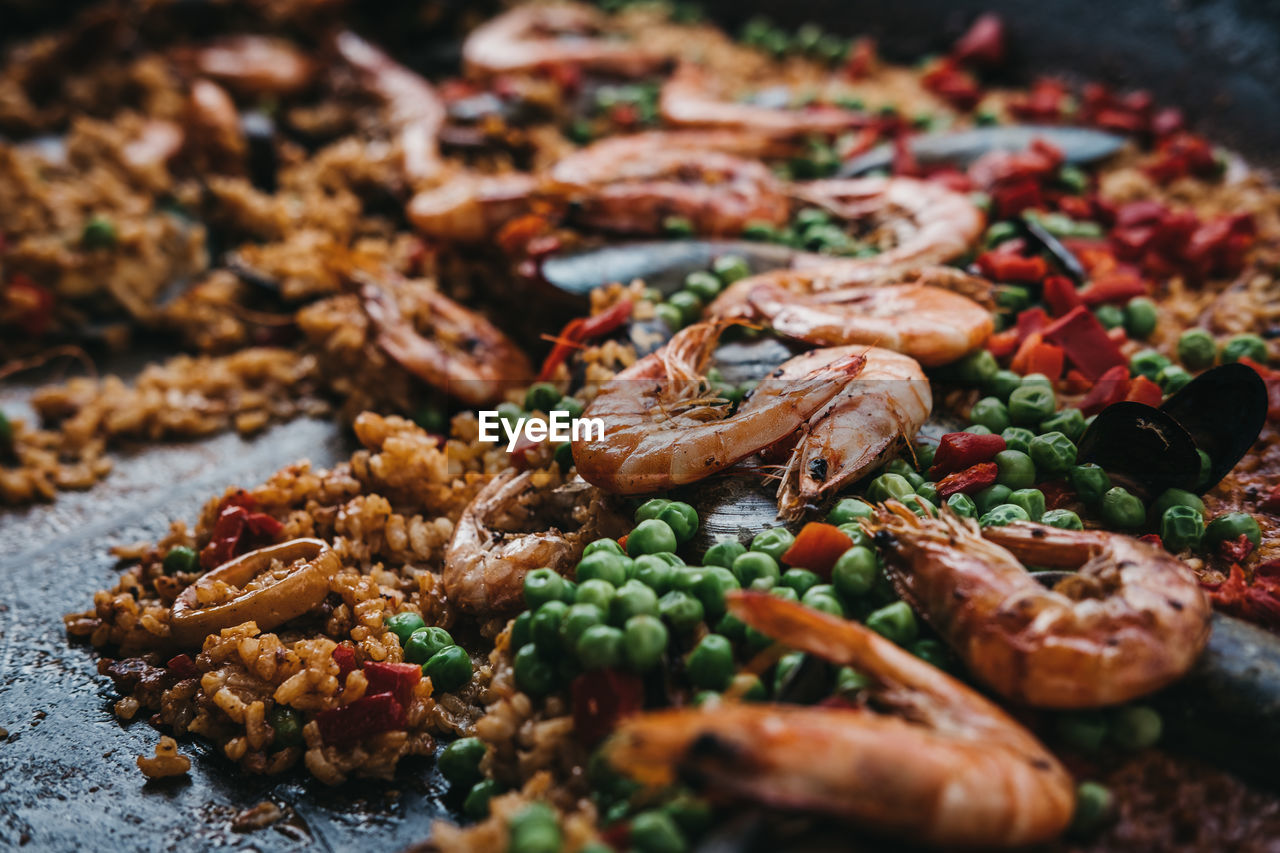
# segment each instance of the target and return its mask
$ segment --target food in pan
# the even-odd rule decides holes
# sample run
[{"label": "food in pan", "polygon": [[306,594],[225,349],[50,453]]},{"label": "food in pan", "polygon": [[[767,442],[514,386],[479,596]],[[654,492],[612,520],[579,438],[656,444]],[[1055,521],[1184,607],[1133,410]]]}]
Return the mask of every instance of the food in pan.
[{"label": "food in pan", "polygon": [[[664,6],[519,5],[475,26],[462,42],[462,70],[425,75],[334,6],[249,5],[208,32],[187,32],[165,3],[92,10],[61,33],[11,49],[0,77],[3,350],[10,374],[78,350],[168,334],[186,350],[127,381],[82,376],[38,391],[31,401],[43,424],[0,420],[0,498],[20,504],[100,481],[115,444],[257,430],[294,416],[333,414],[359,442],[349,459],[325,471],[300,462],[216,496],[157,541],[115,549],[126,569],[65,627],[97,650],[122,719],[148,719],[167,735],[139,768],[153,778],[187,770],[168,735],[205,738],[248,774],[304,769],[325,784],[405,772],[401,758],[434,755],[459,809],[430,839],[438,849],[688,850],[751,813],[945,848],[1168,841],[1174,806],[1237,823],[1255,838],[1280,838],[1272,800],[1214,769],[1159,750],[1163,724],[1153,696],[1188,677],[1213,637],[1213,609],[1280,629],[1275,304],[1280,192],[1143,95],[1044,79],[1018,91],[983,84],[1004,55],[1002,24],[985,15],[949,53],[909,69],[882,62],[871,41],[750,21],[739,40]],[[551,440],[527,426],[557,418],[602,426]]]}]

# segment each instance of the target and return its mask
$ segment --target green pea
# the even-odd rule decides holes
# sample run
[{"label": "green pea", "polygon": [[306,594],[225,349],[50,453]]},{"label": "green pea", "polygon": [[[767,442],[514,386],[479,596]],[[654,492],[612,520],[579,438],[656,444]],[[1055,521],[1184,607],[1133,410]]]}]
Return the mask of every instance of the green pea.
[{"label": "green pea", "polygon": [[769,579],[775,581],[780,578],[781,572],[777,559],[762,551],[748,551],[734,560],[731,570],[743,587],[749,587],[758,579]]},{"label": "green pea", "polygon": [[509,840],[506,853],[560,853],[563,841],[559,823],[553,810],[544,803],[536,802],[526,806],[512,817],[508,825]]},{"label": "green pea", "polygon": [[385,627],[397,636],[403,646],[414,632],[425,627],[425,620],[416,612],[406,611],[387,617],[384,621]]},{"label": "green pea", "polygon": [[892,460],[882,469],[884,473],[889,473],[896,474],[905,478],[912,483],[913,489],[916,484],[910,479],[914,476],[918,476],[914,468],[905,459],[897,458]]},{"label": "green pea", "polygon": [[696,271],[690,273],[685,277],[684,288],[695,295],[704,303],[710,302],[717,296],[723,285],[718,277],[707,271]]},{"label": "green pea", "polygon": [[848,599],[861,597],[870,591],[875,582],[878,570],[878,561],[875,552],[866,547],[856,546],[845,551],[837,560],[832,569],[831,577],[833,586],[839,595]]},{"label": "green pea", "polygon": [[280,746],[296,746],[303,743],[303,718],[301,713],[291,708],[281,705],[275,705],[267,715],[267,721],[274,733],[274,743]]},{"label": "green pea", "polygon": [[742,256],[730,254],[718,257],[713,263],[713,271],[722,283],[726,286],[750,275],[751,271],[748,263]]},{"label": "green pea", "polygon": [[555,570],[548,568],[539,568],[527,573],[524,580],[524,599],[527,607],[535,609],[547,601],[556,600],[562,600],[563,596],[565,581]]},{"label": "green pea", "polygon": [[994,507],[983,514],[979,520],[980,526],[1004,526],[1014,522],[1031,520],[1029,514],[1020,506],[1008,503],[1004,503]]},{"label": "green pea", "polygon": [[1011,489],[1020,489],[1032,486],[1036,481],[1036,467],[1032,459],[1027,453],[1017,450],[1011,450],[1007,449],[996,454],[994,460],[998,469],[997,482]]},{"label": "green pea", "polygon": [[909,605],[902,601],[898,601],[872,612],[865,620],[866,627],[880,634],[898,645],[905,645],[916,638],[918,631],[915,615]]},{"label": "green pea", "polygon": [[583,555],[585,557],[600,552],[610,553],[620,557],[625,556],[625,553],[616,540],[609,538],[602,538],[593,541],[584,548]]},{"label": "green pea", "polygon": [[978,509],[972,498],[965,494],[961,493],[955,493],[948,497],[945,504],[957,515],[964,518],[975,518],[978,514]]},{"label": "green pea", "polygon": [[969,418],[973,423],[985,426],[994,433],[999,433],[1009,427],[1009,413],[1005,403],[995,397],[985,397],[976,402],[971,409]]},{"label": "green pea", "polygon": [[576,603],[568,608],[562,618],[559,629],[561,647],[568,649],[576,649],[577,644],[584,632],[593,626],[605,624],[607,620],[607,612],[598,605],[589,603]]},{"label": "green pea", "polygon": [[465,650],[455,644],[444,648],[434,654],[423,666],[424,675],[429,676],[435,689],[442,692],[452,692],[470,682],[473,670],[471,659]]},{"label": "green pea", "polygon": [[626,578],[626,565],[624,557],[606,550],[600,550],[583,557],[576,568],[575,575],[576,581],[580,584],[586,581],[597,580],[603,580],[614,586],[622,585]]},{"label": "green pea", "polygon": [[1010,427],[999,433],[1005,441],[1007,450],[1014,450],[1029,455],[1030,443],[1036,434],[1030,430],[1022,427]]},{"label": "green pea", "polygon": [[884,502],[890,500],[900,500],[913,493],[913,486],[903,477],[896,474],[882,474],[874,479],[869,486],[867,492],[868,498],[875,502]]},{"label": "green pea", "polygon": [[626,621],[623,633],[624,653],[627,661],[634,670],[643,672],[657,665],[666,650],[669,638],[667,629],[661,620],[652,615],[641,614],[633,616]]},{"label": "green pea", "polygon": [[569,418],[574,419],[581,417],[585,410],[585,404],[576,398],[571,396],[564,396],[556,405],[554,411],[562,411],[566,413]]},{"label": "green pea", "polygon": [[634,520],[638,523],[649,520],[658,518],[661,511],[671,504],[670,500],[663,498],[655,498],[646,501],[637,508],[634,515]]},{"label": "green pea", "polygon": [[1068,530],[1083,530],[1083,523],[1076,512],[1065,509],[1047,510],[1040,519],[1041,523],[1051,527]]},{"label": "green pea", "polygon": [[[12,447],[14,440],[14,428],[12,423],[8,416],[2,411],[0,411],[0,448],[8,449]],[[176,546],[180,548],[185,546]]]},{"label": "green pea", "polygon": [[853,498],[843,498],[836,503],[828,513],[826,517],[827,522],[837,525],[860,521],[860,519],[869,518],[874,514],[874,509],[864,501]]},{"label": "green pea", "polygon": [[676,570],[671,564],[657,555],[647,555],[635,558],[635,580],[643,584],[659,595],[663,594],[671,588]]},{"label": "green pea", "polygon": [[554,670],[541,655],[537,645],[530,643],[522,647],[516,654],[513,661],[513,670],[517,688],[535,698],[545,695],[552,689],[555,678]]},{"label": "green pea", "polygon": [[667,236],[679,238],[692,236],[695,232],[694,224],[686,217],[672,215],[665,218],[662,222],[662,227],[663,231]]},{"label": "green pea", "polygon": [[1146,509],[1140,499],[1122,487],[1113,487],[1104,494],[1100,508],[1100,513],[1105,521],[1111,526],[1127,530],[1139,528],[1146,522]]},{"label": "green pea", "polygon": [[940,500],[938,489],[936,484],[932,482],[926,482],[916,486],[916,493],[917,497],[927,502],[932,506],[936,507]]},{"label": "green pea", "polygon": [[629,837],[630,846],[640,853],[684,853],[688,848],[688,843],[672,818],[664,812],[655,810],[638,813],[631,821]]},{"label": "green pea", "polygon": [[1192,379],[1191,374],[1180,366],[1171,364],[1160,371],[1155,379],[1165,395],[1170,395],[1176,393],[1190,383]]},{"label": "green pea", "polygon": [[746,223],[741,236],[746,240],[764,242],[775,242],[778,238],[778,230],[772,224],[767,222],[756,221]]},{"label": "green pea", "polygon": [[[669,815],[684,832],[694,835],[700,835],[711,827],[713,819],[713,812],[707,801],[687,794],[680,794],[664,804],[661,809]],[[753,677],[758,686],[761,700],[765,697],[765,691],[758,678]],[[755,700],[755,687],[742,694],[745,698]]]},{"label": "green pea", "polygon": [[742,588],[732,571],[718,567],[705,567],[694,586],[693,593],[702,603],[705,613],[711,617],[717,617],[725,612],[725,594],[730,590]]},{"label": "green pea", "polygon": [[1083,782],[1077,786],[1075,811],[1069,829],[1071,835],[1078,838],[1087,838],[1097,834],[1112,818],[1115,808],[1114,797],[1110,790],[1101,784],[1093,782]]},{"label": "green pea", "polygon": [[1015,489],[1009,496],[1008,503],[1022,508],[1029,517],[1031,521],[1040,522],[1045,514],[1045,497],[1042,491],[1033,488]]},{"label": "green pea", "polygon": [[1158,321],[1158,313],[1155,303],[1147,297],[1133,297],[1124,308],[1124,326],[1128,335],[1135,339],[1147,339],[1154,331]]},{"label": "green pea", "polygon": [[785,528],[780,527],[765,530],[757,534],[753,539],[750,547],[751,551],[762,552],[769,555],[776,561],[781,562],[782,556],[794,543],[795,539],[794,535]]},{"label": "green pea", "polygon": [[1248,358],[1257,363],[1265,365],[1268,360],[1268,353],[1265,341],[1259,336],[1252,334],[1237,334],[1224,343],[1220,351],[1220,358],[1223,364],[1237,362],[1242,358]]},{"label": "green pea", "polygon": [[628,555],[634,557],[642,554],[662,552],[674,552],[678,544],[678,540],[672,528],[665,522],[659,519],[649,519],[639,523],[627,537],[627,549]]},{"label": "green pea", "polygon": [[1002,243],[1015,238],[1019,235],[1018,225],[1010,221],[997,221],[988,227],[983,236],[983,246],[988,249],[992,248]]},{"label": "green pea", "polygon": [[1203,329],[1193,328],[1185,331],[1180,335],[1177,347],[1178,359],[1190,370],[1202,370],[1212,366],[1215,362],[1217,353],[1217,345],[1213,336]]},{"label": "green pea", "polygon": [[709,548],[703,558],[704,565],[713,565],[726,568],[730,568],[737,557],[745,553],[748,549],[735,538],[729,538],[717,542]]},{"label": "green pea", "polygon": [[440,754],[437,765],[442,775],[452,784],[458,786],[470,786],[482,778],[480,764],[487,752],[487,745],[477,737],[465,737],[451,742]]},{"label": "green pea", "polygon": [[802,652],[789,652],[780,657],[774,668],[773,683],[773,691],[775,695],[782,691],[793,674],[804,661],[806,655]]},{"label": "green pea", "polygon": [[608,614],[611,610],[612,604],[617,592],[615,585],[601,578],[595,578],[580,582],[575,597],[575,603],[592,604],[600,608],[604,612]]},{"label": "green pea", "polygon": [[655,306],[654,311],[656,317],[660,320],[673,332],[678,331],[683,328],[686,324],[684,313],[677,307],[664,301]]},{"label": "green pea", "polygon": [[1012,392],[1009,399],[1008,409],[1011,422],[1016,425],[1037,424],[1054,414],[1056,407],[1056,398],[1052,389],[1038,384],[1030,385],[1024,384]]},{"label": "green pea", "polygon": [[1129,365],[1132,374],[1144,376],[1152,381],[1156,380],[1159,372],[1172,363],[1169,359],[1154,349],[1147,348],[1136,352],[1130,359]]},{"label": "green pea", "polygon": [[1006,369],[1001,369],[996,372],[984,387],[986,392],[994,398],[1006,403],[1013,391],[1022,386],[1022,378],[1017,373]]},{"label": "green pea", "polygon": [[439,651],[455,643],[448,631],[440,627],[425,627],[414,632],[404,646],[404,656],[406,660],[412,663],[423,665]]},{"label": "green pea", "polygon": [[1065,474],[1075,466],[1077,457],[1077,447],[1067,436],[1060,432],[1052,431],[1035,437],[1030,444],[1030,455],[1038,471],[1051,475]]},{"label": "green pea", "polygon": [[767,591],[775,597],[798,603],[802,596],[794,589],[790,587],[781,585],[780,581]]},{"label": "green pea", "polygon": [[963,432],[981,435],[988,435],[993,434],[989,428],[980,424],[974,424],[964,429]]},{"label": "green pea", "polygon": [[1163,491],[1152,504],[1151,511],[1155,517],[1161,517],[1171,507],[1180,505],[1190,507],[1203,514],[1205,510],[1203,501],[1194,493],[1182,489],[1170,488]]},{"label": "green pea", "polygon": [[1086,463],[1072,468],[1069,474],[1069,479],[1072,487],[1081,501],[1087,505],[1092,506],[1099,504],[1102,500],[1104,495],[1113,487],[1109,477],[1102,468],[1093,463]]},{"label": "green pea", "polygon": [[801,602],[804,606],[841,618],[845,615],[843,605],[834,593],[823,589],[827,585],[819,585],[818,587],[812,588],[801,598]]},{"label": "green pea", "polygon": [[1045,374],[1037,373],[1033,373],[1022,376],[1022,387],[1041,387],[1053,390],[1053,381],[1048,378]]},{"label": "green pea", "polygon": [[693,594],[698,582],[702,579],[706,569],[714,567],[688,567],[678,568],[672,579],[672,589]]},{"label": "green pea", "polygon": [[914,448],[917,466],[917,469],[923,472],[931,467],[937,450],[936,446],[931,444],[917,444]]},{"label": "green pea", "polygon": [[691,681],[696,687],[721,691],[727,687],[733,675],[733,657],[732,648],[728,639],[717,634],[708,634],[699,642],[686,659],[686,670]]},{"label": "green pea", "polygon": [[1212,460],[1204,450],[1197,449],[1200,466],[1197,478],[1197,488],[1203,490],[1208,487],[1212,473]]},{"label": "green pea", "polygon": [[[698,514],[692,506],[683,502],[673,501],[661,509],[656,518],[666,523],[673,531],[679,543],[687,542],[697,531],[699,524]],[[672,548],[667,550],[676,550]]]},{"label": "green pea", "polygon": [[1042,421],[1039,427],[1040,433],[1060,432],[1073,442],[1078,442],[1085,432],[1087,427],[1084,416],[1080,410],[1075,408],[1064,408],[1053,416]]},{"label": "green pea", "polygon": [[1058,170],[1057,181],[1073,194],[1082,195],[1088,188],[1089,177],[1085,171],[1077,167],[1069,165],[1065,165]]},{"label": "green pea", "polygon": [[1104,304],[1094,309],[1094,316],[1105,329],[1109,330],[1120,327],[1124,324],[1125,316],[1123,309],[1117,306],[1108,304]]},{"label": "green pea", "polygon": [[575,648],[579,660],[586,670],[617,667],[622,662],[624,651],[624,636],[622,630],[608,625],[595,625],[587,628],[581,635]]},{"label": "green pea", "polygon": [[1060,714],[1055,721],[1055,729],[1059,738],[1075,749],[1085,752],[1094,753],[1100,750],[1108,734],[1108,718],[1101,713],[1085,711]]},{"label": "green pea", "polygon": [[81,238],[82,245],[89,250],[113,248],[117,242],[117,231],[115,225],[109,218],[99,215],[94,215],[84,225]]},{"label": "green pea", "polygon": [[834,693],[846,695],[859,692],[873,685],[875,681],[849,667],[845,666],[837,670]]},{"label": "green pea", "polygon": [[463,803],[463,811],[466,816],[474,820],[480,820],[488,817],[490,809],[490,802],[493,797],[500,793],[502,789],[494,779],[485,779],[475,784],[470,790]]},{"label": "green pea", "polygon": [[799,568],[793,568],[782,574],[779,581],[781,588],[793,590],[800,597],[811,588],[821,582],[820,577],[814,572]]},{"label": "green pea", "polygon": [[532,641],[532,631],[531,626],[533,615],[532,611],[526,610],[520,614],[512,621],[510,631],[510,647],[513,653],[519,650]]},{"label": "green pea", "polygon": [[991,380],[999,369],[999,365],[991,352],[985,349],[980,349],[966,356],[953,364],[951,368],[958,381],[969,385],[980,386]]},{"label": "green pea", "polygon": [[978,514],[984,514],[995,507],[1006,503],[1008,496],[1012,493],[1012,489],[1005,485],[997,483],[978,492],[973,496]]},{"label": "green pea", "polygon": [[926,499],[917,494],[912,494],[901,500],[903,504],[914,513],[919,516],[928,518],[936,515],[936,507]]},{"label": "green pea", "polygon": [[186,546],[175,546],[168,551],[163,560],[162,566],[165,574],[189,573],[196,569],[198,555],[195,550]]},{"label": "green pea", "polygon": [[518,421],[525,416],[524,410],[518,405],[508,402],[504,402],[499,404],[496,410],[500,419],[506,428],[513,428]]},{"label": "green pea", "polygon": [[1115,710],[1110,723],[1109,732],[1113,742],[1122,749],[1133,751],[1146,749],[1155,745],[1161,737],[1163,727],[1161,715],[1151,707],[1140,705],[1131,705]]},{"label": "green pea", "polygon": [[562,397],[555,385],[545,382],[534,383],[527,391],[524,402],[524,409],[531,412],[539,412],[550,413]]},{"label": "green pea", "polygon": [[647,615],[656,616],[658,612],[658,597],[654,590],[637,580],[630,580],[619,587],[611,604],[610,617],[613,624],[623,624],[632,617],[638,615]]},{"label": "green pea", "polygon": [[758,647],[755,651],[772,644],[772,639],[753,629],[749,629],[744,622],[727,612],[716,621],[713,629],[714,633],[727,637],[734,641],[741,641],[747,638],[748,630],[765,638],[764,646]]},{"label": "green pea", "polygon": [[1031,303],[1031,293],[1026,287],[1015,285],[997,285],[995,289],[995,302],[997,306],[1007,309],[1011,312],[1016,314],[1029,307]]},{"label": "green pea", "polygon": [[553,459],[562,472],[567,472],[575,465],[572,455],[572,442],[561,442],[555,446],[553,453]]},{"label": "green pea", "polygon": [[1240,512],[1230,512],[1216,517],[1208,524],[1205,533],[1206,541],[1211,545],[1224,541],[1234,541],[1243,535],[1252,543],[1255,548],[1259,546],[1261,535],[1260,527],[1251,514]]},{"label": "green pea", "polygon": [[704,619],[704,609],[702,603],[695,597],[685,592],[673,591],[666,594],[659,599],[659,611],[662,618],[679,634],[684,634],[694,630]]},{"label": "green pea", "polygon": [[937,668],[944,669],[949,665],[950,659],[946,648],[940,641],[930,638],[918,639],[909,646],[909,652]]},{"label": "green pea", "polygon": [[866,547],[870,547],[874,544],[871,537],[861,526],[859,522],[838,525],[838,529],[850,538],[852,544]]},{"label": "green pea", "polygon": [[681,290],[672,294],[667,298],[666,303],[678,309],[685,324],[693,323],[700,318],[703,306],[703,300],[696,294],[687,290]]},{"label": "green pea", "polygon": [[1191,506],[1181,505],[1172,505],[1159,514],[1161,540],[1166,549],[1173,553],[1177,553],[1188,550],[1193,550],[1199,547],[1205,532],[1203,514]]}]

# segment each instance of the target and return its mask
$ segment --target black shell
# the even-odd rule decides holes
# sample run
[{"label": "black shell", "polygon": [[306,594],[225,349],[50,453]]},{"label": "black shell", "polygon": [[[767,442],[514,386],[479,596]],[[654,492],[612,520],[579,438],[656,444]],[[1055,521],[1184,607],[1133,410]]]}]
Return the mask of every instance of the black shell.
[{"label": "black shell", "polygon": [[1116,478],[1152,497],[1167,488],[1194,490],[1199,473],[1200,463],[1195,444],[1188,432],[1168,413],[1138,402],[1126,401],[1113,404],[1100,412],[1082,437],[1078,447],[1078,461],[1096,463]]},{"label": "black shell", "polygon": [[[1026,150],[1036,138],[1044,140],[1061,149],[1067,163],[1090,163],[1111,156],[1126,144],[1123,137],[1089,128],[1023,125],[1004,125],[960,131],[935,133],[911,137],[908,144],[915,159],[924,166],[949,165],[965,168],[986,153],[999,150],[1010,151]],[[893,146],[885,144],[849,161],[839,170],[840,177],[851,177],[890,167],[894,155]]]},{"label": "black shell", "polygon": [[1234,363],[1219,366],[1205,372],[1163,403],[1160,410],[1178,422],[1192,438],[1196,447],[1206,453],[1211,461],[1210,477],[1196,490],[1202,493],[1212,488],[1228,474],[1255,443],[1267,417],[1268,399],[1266,385],[1256,371],[1244,364]]},{"label": "black shell", "polygon": [[708,269],[719,256],[734,254],[746,259],[753,273],[789,266],[797,251],[781,245],[737,241],[676,240],[641,242],[602,247],[565,255],[554,255],[543,260],[540,267],[541,278],[554,288],[581,298],[597,287],[612,282],[627,283],[637,278],[666,293],[674,292],[683,286],[684,277],[691,272]]}]

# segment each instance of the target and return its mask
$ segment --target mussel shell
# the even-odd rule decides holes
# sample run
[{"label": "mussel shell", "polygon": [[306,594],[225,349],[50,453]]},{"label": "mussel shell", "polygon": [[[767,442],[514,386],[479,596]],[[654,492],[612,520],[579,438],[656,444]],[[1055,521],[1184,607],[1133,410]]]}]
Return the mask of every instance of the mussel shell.
[{"label": "mussel shell", "polygon": [[1087,272],[1079,258],[1054,235],[1036,220],[1028,217],[1023,217],[1021,222],[1028,236],[1048,253],[1075,282],[1084,282],[1088,276]]},{"label": "mussel shell", "polygon": [[1234,363],[1219,366],[1205,372],[1163,403],[1159,410],[1173,419],[1189,434],[1197,448],[1205,452],[1211,460],[1210,477],[1197,491],[1202,493],[1212,488],[1230,472],[1255,443],[1265,423],[1269,403],[1266,385],[1256,371],[1244,364]]},{"label": "mussel shell", "polygon": [[710,547],[723,539],[733,538],[747,545],[756,533],[768,528],[785,526],[779,521],[775,482],[769,481],[755,472],[731,470],[724,474],[711,477],[672,491],[670,497],[690,504],[697,511],[700,521],[698,530],[686,547],[688,551],[701,557]]},{"label": "mussel shell", "polygon": [[[990,151],[1020,151],[1029,148],[1034,139],[1044,140],[1062,151],[1066,162],[1076,164],[1095,162],[1115,154],[1126,142],[1122,137],[1089,128],[1023,125],[1005,125],[954,132],[940,132],[911,138],[908,144],[913,157],[923,166],[938,166],[949,165],[964,168]],[[892,145],[883,145],[847,162],[838,172],[841,177],[855,176],[879,169],[888,169],[892,164],[894,153]]]},{"label": "mussel shell", "polygon": [[1118,479],[1122,479],[1152,496],[1168,488],[1194,489],[1199,475],[1200,464],[1195,443],[1188,432],[1167,412],[1134,401],[1125,401],[1111,405],[1098,414],[1079,442],[1077,458],[1081,463],[1093,462]]},{"label": "mussel shell", "polygon": [[789,266],[797,250],[779,245],[738,241],[685,240],[681,241],[648,241],[591,249],[571,254],[550,256],[540,263],[541,278],[555,288],[579,298],[584,297],[597,287],[614,282],[628,283],[638,278],[667,294],[683,288],[683,279],[691,272],[708,269],[718,257],[729,254],[743,256],[753,273]]}]

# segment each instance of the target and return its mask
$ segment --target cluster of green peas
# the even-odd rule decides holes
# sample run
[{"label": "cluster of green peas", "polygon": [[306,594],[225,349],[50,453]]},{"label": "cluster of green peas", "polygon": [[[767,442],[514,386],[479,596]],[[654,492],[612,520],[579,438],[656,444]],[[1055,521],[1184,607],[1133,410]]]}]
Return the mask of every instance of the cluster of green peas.
[{"label": "cluster of green peas", "polygon": [[808,207],[797,211],[789,224],[781,228],[762,222],[749,222],[744,228],[742,237],[748,240],[781,244],[808,251],[826,254],[860,257],[875,255],[877,251],[873,248],[857,242],[835,222],[829,212],[820,208]]},{"label": "cluster of green peas", "polygon": [[850,46],[849,40],[825,31],[815,23],[802,24],[793,34],[775,25],[766,17],[756,17],[747,21],[743,27],[740,38],[743,43],[769,53],[778,58],[790,55],[802,55],[832,65],[838,65],[847,57]]},{"label": "cluster of green peas", "polygon": [[434,689],[441,692],[452,692],[467,684],[472,677],[472,665],[470,657],[465,650],[455,643],[448,631],[440,627],[428,627],[417,612],[405,611],[388,617],[384,621],[385,627],[398,637],[403,650],[404,658],[407,662],[421,665],[424,676],[431,678]]},{"label": "cluster of green peas", "polygon": [[674,332],[698,320],[704,307],[708,304],[727,286],[751,274],[749,263],[739,255],[728,254],[717,257],[710,270],[698,270],[690,273],[684,278],[683,288],[664,298],[661,292],[655,288],[646,289],[645,299],[654,303],[655,314]]}]

